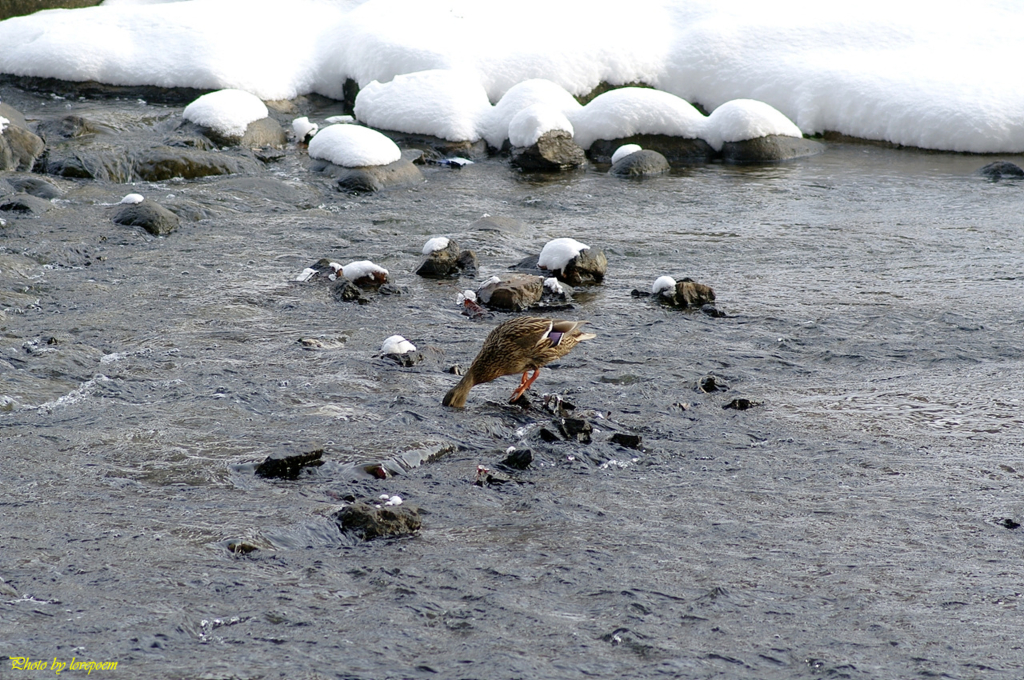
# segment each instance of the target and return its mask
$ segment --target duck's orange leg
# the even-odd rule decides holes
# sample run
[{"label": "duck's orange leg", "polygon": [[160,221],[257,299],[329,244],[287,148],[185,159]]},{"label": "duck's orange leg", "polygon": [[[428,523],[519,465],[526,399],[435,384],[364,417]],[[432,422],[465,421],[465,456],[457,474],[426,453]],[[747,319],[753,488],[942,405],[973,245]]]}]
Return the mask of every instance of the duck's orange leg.
[{"label": "duck's orange leg", "polygon": [[523,373],[520,384],[513,393],[509,401],[514,402],[527,391],[536,379],[539,373],[539,368],[533,370],[533,375],[527,378],[528,370]]}]

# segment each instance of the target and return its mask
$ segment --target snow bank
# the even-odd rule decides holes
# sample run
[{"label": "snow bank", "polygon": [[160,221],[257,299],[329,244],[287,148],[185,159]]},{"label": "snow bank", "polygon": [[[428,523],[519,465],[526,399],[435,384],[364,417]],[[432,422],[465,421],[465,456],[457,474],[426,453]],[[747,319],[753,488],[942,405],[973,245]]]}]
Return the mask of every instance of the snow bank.
[{"label": "snow bank", "polygon": [[575,98],[561,86],[547,79],[530,79],[515,85],[504,94],[482,122],[481,135],[490,146],[501,149],[505,140],[509,138],[509,125],[516,114],[534,104],[545,104],[551,109],[559,111],[567,117],[582,108]]},{"label": "snow bank", "polygon": [[561,111],[550,106],[546,103],[535,103],[521,110],[510,121],[508,131],[508,139],[513,146],[520,147],[529,147],[536,143],[542,134],[554,130],[561,130],[573,135],[573,126]]},{"label": "snow bank", "polygon": [[538,259],[538,268],[555,271],[563,269],[569,261],[578,256],[581,251],[590,247],[571,238],[559,238],[548,242],[543,248]]},{"label": "snow bank", "polygon": [[347,124],[334,124],[319,132],[310,140],[308,149],[309,157],[328,161],[342,167],[357,167],[385,165],[401,159],[401,151],[395,143],[383,134],[362,126]]},{"label": "snow bank", "polygon": [[[280,3],[270,0],[199,0],[159,3],[119,0],[95,7],[45,11],[0,22],[0,73],[112,84],[245,90],[263,99],[289,99],[312,91],[341,100],[346,78],[365,88],[375,81],[383,88],[405,74],[437,70],[458,76],[435,76],[445,92],[422,92],[432,114],[412,113],[408,124],[379,107],[385,122],[363,118],[373,126],[466,139],[478,134],[493,144],[515,114],[538,100],[512,106],[481,124],[482,98],[497,102],[518,84],[545,78],[571,94],[585,94],[602,82],[618,85],[642,82],[711,111],[732,100],[754,99],[773,107],[807,134],[831,130],[854,136],[919,147],[974,152],[1024,152],[1024,93],[1018,73],[1001,60],[1018,52],[1024,17],[1024,3],[978,0],[967,10],[953,2],[930,6],[869,0],[859,3],[808,4],[805,0],[723,3],[717,0],[638,0],[628,3],[528,0],[481,2],[458,0],[291,0],[286,16],[302,20],[280,21]],[[580,142],[598,137],[596,114],[581,120],[563,108]],[[652,114],[619,114],[619,124],[640,127],[670,124]]]},{"label": "snow bank", "polygon": [[598,139],[612,140],[638,134],[663,134],[693,139],[701,138],[707,118],[689,103],[672,94],[647,88],[622,88],[601,94],[570,117],[576,131],[575,142],[586,150]]},{"label": "snow bank", "polygon": [[427,134],[451,141],[477,141],[482,137],[478,131],[491,110],[490,102],[478,79],[462,72],[446,70],[429,70],[398,76],[388,83],[373,81],[360,90],[355,102],[354,113],[359,120],[372,127],[414,134]]},{"label": "snow bank", "polygon": [[201,96],[188,105],[183,112],[183,117],[187,120],[214,130],[227,137],[240,137],[244,134],[249,123],[267,117],[269,112],[264,102],[254,95],[244,91],[235,89],[224,89]]}]

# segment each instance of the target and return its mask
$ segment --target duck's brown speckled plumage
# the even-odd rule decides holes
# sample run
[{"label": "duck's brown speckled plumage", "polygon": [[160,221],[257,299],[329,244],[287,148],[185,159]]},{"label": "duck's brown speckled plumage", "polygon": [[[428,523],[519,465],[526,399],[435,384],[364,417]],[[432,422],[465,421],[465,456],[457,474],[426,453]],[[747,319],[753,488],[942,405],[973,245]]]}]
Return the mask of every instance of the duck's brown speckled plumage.
[{"label": "duck's brown speckled plumage", "polygon": [[[535,380],[541,367],[565,355],[581,341],[593,338],[594,334],[582,332],[580,328],[586,321],[570,321],[531,317],[516,317],[497,326],[490,332],[468,371],[457,385],[446,394],[443,400],[444,405],[462,408],[465,404],[470,390],[477,384],[488,382],[505,375],[522,374],[522,379],[511,400],[517,399]],[[553,340],[551,336],[558,333],[562,335]],[[528,380],[527,373],[532,370],[533,374]]]}]

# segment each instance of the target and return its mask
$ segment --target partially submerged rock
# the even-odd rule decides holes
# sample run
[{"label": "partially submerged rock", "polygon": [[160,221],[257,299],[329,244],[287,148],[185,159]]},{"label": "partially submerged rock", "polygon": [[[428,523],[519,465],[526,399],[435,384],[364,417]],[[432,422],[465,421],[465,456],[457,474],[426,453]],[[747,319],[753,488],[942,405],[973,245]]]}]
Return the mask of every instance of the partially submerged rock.
[{"label": "partially submerged rock", "polygon": [[178,177],[186,179],[239,173],[256,174],[257,166],[253,160],[215,151],[207,151],[202,149],[171,146],[157,146],[141,152],[137,157],[134,164],[134,171],[138,178],[147,181],[162,181]]},{"label": "partially submerged rock", "polygon": [[779,162],[818,154],[824,151],[825,145],[813,140],[783,135],[769,135],[752,139],[724,143],[721,150],[721,157],[723,162],[731,164],[755,164]]},{"label": "partially submerged rock", "polygon": [[476,295],[481,303],[491,308],[506,311],[523,311],[540,301],[543,293],[543,277],[524,274],[510,274],[503,277],[493,277],[485,282],[483,286],[476,291]]},{"label": "partially submerged rock", "polygon": [[412,534],[419,530],[422,524],[418,509],[405,504],[387,505],[388,501],[381,502],[382,499],[362,499],[347,505],[333,515],[333,518],[343,532],[352,534],[364,540],[371,540],[377,538],[398,537]]},{"label": "partially submerged rock", "polygon": [[7,184],[11,186],[15,191],[24,192],[31,195],[48,200],[61,197],[63,193],[57,186],[43,178],[30,175],[25,175],[21,176],[15,175],[4,178]]},{"label": "partially submerged rock", "polygon": [[[477,265],[476,255],[473,251],[467,250],[460,251],[458,244],[453,240],[441,237],[441,239],[431,239],[424,247],[425,258],[416,269],[416,274],[428,278],[446,278],[476,271]],[[441,240],[448,242],[442,247],[432,247],[440,244]]]},{"label": "partially submerged rock", "polygon": [[178,228],[180,221],[177,215],[153,200],[147,199],[138,203],[123,205],[113,219],[115,223],[124,225],[141,227],[151,234],[158,236],[169,234]]},{"label": "partially submerged rock", "polygon": [[[715,300],[715,294],[713,289],[706,285],[698,283],[687,277],[678,281],[668,276],[662,276],[657,279],[652,286],[650,295],[663,304],[684,309],[691,308],[702,308],[713,304]],[[648,295],[639,291],[633,291],[634,297],[643,297]],[[716,314],[709,313],[709,315],[716,316]]]},{"label": "partially submerged rock", "polygon": [[613,175],[623,177],[637,178],[661,175],[671,170],[668,160],[659,152],[647,149],[643,149],[623,157],[613,164],[608,172]]},{"label": "partially submerged rock", "polygon": [[322,161],[313,167],[336,179],[338,190],[344,190],[358,192],[375,192],[395,187],[419,183],[425,180],[422,173],[410,160],[400,159],[386,165],[357,167],[343,167]]},{"label": "partially submerged rock", "polygon": [[594,163],[610,163],[614,152],[623,145],[636,144],[647,150],[655,151],[663,155],[670,165],[691,165],[709,162],[718,155],[710,144],[703,139],[689,138],[660,134],[638,134],[622,138],[609,140],[600,139],[593,142],[586,152],[588,156]]},{"label": "partially submerged rock", "polygon": [[298,454],[283,453],[270,455],[255,468],[254,474],[264,478],[297,479],[304,469],[322,465],[326,462],[322,460],[323,450],[318,449],[306,453]]},{"label": "partially submerged rock", "polygon": [[997,181],[1001,179],[1019,179],[1024,178],[1024,169],[1012,162],[998,161],[986,165],[979,170],[978,173],[992,180]]},{"label": "partially submerged rock", "polygon": [[584,152],[573,140],[572,134],[563,130],[551,130],[541,135],[536,143],[528,147],[512,147],[511,154],[511,164],[523,170],[540,171],[554,171],[579,168],[586,163],[586,156]]}]

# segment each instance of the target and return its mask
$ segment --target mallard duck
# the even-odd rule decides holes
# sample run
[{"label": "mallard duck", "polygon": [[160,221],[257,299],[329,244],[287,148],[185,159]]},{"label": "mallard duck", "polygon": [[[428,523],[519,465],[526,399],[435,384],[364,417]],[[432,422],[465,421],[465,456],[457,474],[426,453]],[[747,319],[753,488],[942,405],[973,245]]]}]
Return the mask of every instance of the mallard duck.
[{"label": "mallard duck", "polygon": [[490,332],[468,371],[457,385],[446,394],[443,400],[443,405],[460,408],[464,407],[469,393],[474,386],[507,375],[522,374],[520,383],[509,400],[515,402],[535,381],[541,367],[565,355],[581,341],[595,338],[595,334],[585,333],[580,330],[585,321],[570,321],[531,317],[516,317],[497,326]]}]

